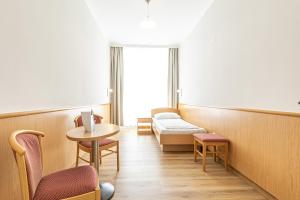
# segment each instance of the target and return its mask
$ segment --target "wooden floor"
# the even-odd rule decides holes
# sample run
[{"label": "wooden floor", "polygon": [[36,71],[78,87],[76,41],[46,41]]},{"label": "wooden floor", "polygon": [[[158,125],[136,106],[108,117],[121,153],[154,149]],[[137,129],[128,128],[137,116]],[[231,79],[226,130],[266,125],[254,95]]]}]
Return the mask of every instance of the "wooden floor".
[{"label": "wooden floor", "polygon": [[151,200],[155,199],[174,200],[188,199],[203,200],[260,200],[269,199],[243,178],[232,172],[227,172],[222,165],[209,160],[207,166],[207,174],[202,171],[200,162],[194,163],[192,153],[165,153],[161,152],[160,148],[154,136],[155,135],[137,135],[135,128],[123,128],[119,134],[121,157],[120,173],[116,172],[115,156],[109,156],[104,158],[100,171],[100,176],[101,182],[110,182],[114,184],[116,189],[114,200]]}]

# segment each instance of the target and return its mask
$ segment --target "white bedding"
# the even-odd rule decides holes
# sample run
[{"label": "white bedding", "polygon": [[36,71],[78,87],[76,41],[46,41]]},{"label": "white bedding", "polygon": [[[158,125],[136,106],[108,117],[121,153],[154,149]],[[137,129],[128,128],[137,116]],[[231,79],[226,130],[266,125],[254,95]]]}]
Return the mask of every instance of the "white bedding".
[{"label": "white bedding", "polygon": [[153,125],[157,130],[160,134],[187,134],[202,133],[206,133],[206,130],[203,128],[198,127],[181,119],[160,119],[160,120],[153,118]]}]

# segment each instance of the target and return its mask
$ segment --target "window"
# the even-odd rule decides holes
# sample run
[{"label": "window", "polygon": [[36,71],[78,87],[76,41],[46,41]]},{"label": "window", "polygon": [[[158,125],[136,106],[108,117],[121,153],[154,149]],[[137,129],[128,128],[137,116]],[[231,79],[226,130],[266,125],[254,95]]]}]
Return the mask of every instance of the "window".
[{"label": "window", "polygon": [[167,107],[167,91],[168,69],[168,48],[146,48],[126,47],[123,52],[124,66],[124,80],[123,109],[124,125],[129,126],[136,125],[136,117],[150,117],[152,108],[163,107]]}]

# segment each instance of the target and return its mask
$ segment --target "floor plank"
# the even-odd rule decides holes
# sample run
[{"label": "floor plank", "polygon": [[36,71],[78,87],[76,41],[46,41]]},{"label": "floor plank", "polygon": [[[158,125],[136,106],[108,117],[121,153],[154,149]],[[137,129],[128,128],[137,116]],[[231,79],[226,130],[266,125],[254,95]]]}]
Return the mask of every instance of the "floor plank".
[{"label": "floor plank", "polygon": [[136,200],[140,199],[147,200],[153,199],[176,200],[186,199],[197,200],[264,200],[269,199],[241,177],[232,172],[227,172],[221,164],[213,162],[210,158],[207,165],[207,173],[203,172],[199,161],[195,164],[192,153],[165,153],[161,151],[156,139],[153,135],[138,135],[135,128],[122,128],[118,137],[120,141],[120,155],[121,161],[119,174],[116,171],[116,163],[115,156],[109,156],[104,158],[100,170],[100,178],[102,182],[110,182],[114,184],[116,189],[114,200]]}]

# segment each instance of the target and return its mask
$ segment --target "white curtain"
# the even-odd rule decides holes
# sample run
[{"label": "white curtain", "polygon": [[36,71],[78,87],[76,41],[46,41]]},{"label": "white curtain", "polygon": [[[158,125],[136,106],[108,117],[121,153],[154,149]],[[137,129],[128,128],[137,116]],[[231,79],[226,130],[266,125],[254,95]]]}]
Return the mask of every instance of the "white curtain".
[{"label": "white curtain", "polygon": [[147,117],[151,115],[151,109],[159,107],[167,107],[168,105],[167,91],[168,67],[168,48],[164,48],[142,47],[144,48],[136,47],[123,47],[124,67],[124,79],[123,102],[123,110],[124,126],[136,126],[136,117]]},{"label": "white curtain", "polygon": [[111,110],[111,123],[118,125],[123,125],[123,48],[121,47],[111,47],[110,52],[110,89],[112,89],[110,96]]},{"label": "white curtain", "polygon": [[170,48],[169,51],[169,56],[168,75],[168,106],[173,108],[177,108],[178,100],[178,95],[177,91],[179,88],[179,73],[178,54],[178,48]]}]

